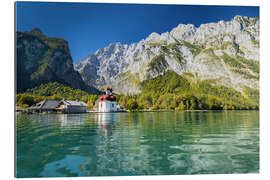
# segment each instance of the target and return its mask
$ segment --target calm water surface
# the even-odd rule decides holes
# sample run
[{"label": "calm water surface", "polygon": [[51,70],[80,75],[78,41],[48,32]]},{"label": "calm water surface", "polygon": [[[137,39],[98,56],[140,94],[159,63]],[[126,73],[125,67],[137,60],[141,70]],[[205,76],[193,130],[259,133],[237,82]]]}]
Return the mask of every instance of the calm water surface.
[{"label": "calm water surface", "polygon": [[17,177],[98,176],[133,175],[190,174],[253,173],[259,173],[259,111],[233,111],[221,112],[215,111],[213,112],[157,112],[135,113],[67,114],[49,114],[17,115],[16,125],[17,139]]}]

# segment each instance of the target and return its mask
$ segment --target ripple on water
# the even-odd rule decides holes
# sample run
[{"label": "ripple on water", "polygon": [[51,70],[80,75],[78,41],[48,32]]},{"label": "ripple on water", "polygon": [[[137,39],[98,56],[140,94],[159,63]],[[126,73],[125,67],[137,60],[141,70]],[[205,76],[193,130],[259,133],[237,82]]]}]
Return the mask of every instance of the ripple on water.
[{"label": "ripple on water", "polygon": [[181,112],[137,113],[108,113],[98,114],[34,115],[18,116],[17,126],[17,177],[90,176],[127,175],[148,175],[171,174],[206,174],[229,173],[242,173],[259,172],[259,133],[258,112],[253,111],[237,112]]}]

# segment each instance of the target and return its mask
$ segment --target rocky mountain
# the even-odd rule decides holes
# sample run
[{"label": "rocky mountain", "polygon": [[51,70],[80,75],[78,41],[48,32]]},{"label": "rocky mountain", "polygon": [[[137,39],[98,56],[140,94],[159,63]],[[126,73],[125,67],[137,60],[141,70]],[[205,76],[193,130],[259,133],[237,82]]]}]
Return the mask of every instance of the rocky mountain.
[{"label": "rocky mountain", "polygon": [[74,70],[72,59],[69,50],[68,43],[66,40],[58,38],[51,38],[46,36],[38,29],[33,29],[32,31],[22,32],[16,32],[16,49],[17,87],[17,93],[23,92],[30,88],[46,83],[51,82],[58,82],[72,87],[76,89],[81,89],[86,91],[90,93],[96,93],[98,92],[95,88],[90,86],[90,84],[86,85],[78,72]]},{"label": "rocky mountain", "polygon": [[203,24],[197,27],[191,24],[180,24],[169,32],[161,33],[163,34],[154,33],[150,34],[147,38],[135,43],[129,45],[118,43],[114,43],[91,54],[75,65],[75,69],[81,74],[83,80],[89,85],[93,85],[97,88],[102,90],[106,85],[110,85],[116,93],[125,94],[136,94],[141,92],[141,82],[161,75],[169,70],[187,78],[205,80],[210,80],[215,84],[229,87],[241,92],[244,87],[255,89],[259,89],[259,44],[260,40],[259,35],[259,18],[253,18],[242,16],[236,16],[229,22],[221,21],[214,23]]}]

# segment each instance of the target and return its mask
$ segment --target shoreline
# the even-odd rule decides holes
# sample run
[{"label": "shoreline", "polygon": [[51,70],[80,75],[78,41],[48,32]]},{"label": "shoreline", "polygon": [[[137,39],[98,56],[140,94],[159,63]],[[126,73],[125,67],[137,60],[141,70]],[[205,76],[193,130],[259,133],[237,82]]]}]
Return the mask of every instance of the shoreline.
[{"label": "shoreline", "polygon": [[67,113],[51,112],[34,113],[30,112],[32,113],[25,111],[15,111],[16,116],[17,115],[20,114],[86,114],[90,113],[89,114],[93,113],[97,114],[108,113],[133,113],[154,112],[203,112],[226,111],[259,111],[259,109],[255,109],[247,110],[248,109],[244,110],[245,109],[241,110],[149,110],[145,111],[141,110],[135,111],[123,111],[107,112],[103,112],[91,111],[76,113]]}]

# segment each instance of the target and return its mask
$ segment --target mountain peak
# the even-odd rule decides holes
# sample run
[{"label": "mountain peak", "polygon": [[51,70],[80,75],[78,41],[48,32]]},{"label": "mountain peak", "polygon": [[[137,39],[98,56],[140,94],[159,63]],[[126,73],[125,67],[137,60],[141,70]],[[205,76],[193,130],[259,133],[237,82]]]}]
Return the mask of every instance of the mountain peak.
[{"label": "mountain peak", "polygon": [[236,15],[238,16],[235,16],[232,20],[232,21],[236,21],[240,23],[241,24],[249,25],[250,23],[254,23],[258,20],[260,19],[257,17],[251,17]]},{"label": "mountain peak", "polygon": [[187,41],[193,37],[197,30],[195,26],[191,24],[179,24],[176,28],[172,29],[172,32],[171,30],[170,34],[177,39],[187,40]]},{"label": "mountain peak", "polygon": [[236,21],[244,19],[249,19],[249,17],[245,16],[237,15],[232,19],[234,20],[238,20]]},{"label": "mountain peak", "polygon": [[161,40],[160,39],[160,35],[158,33],[154,32],[150,34],[146,39],[146,41],[150,41],[153,42]]}]

